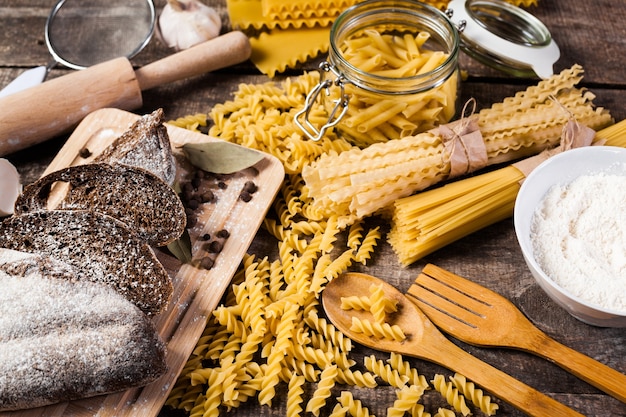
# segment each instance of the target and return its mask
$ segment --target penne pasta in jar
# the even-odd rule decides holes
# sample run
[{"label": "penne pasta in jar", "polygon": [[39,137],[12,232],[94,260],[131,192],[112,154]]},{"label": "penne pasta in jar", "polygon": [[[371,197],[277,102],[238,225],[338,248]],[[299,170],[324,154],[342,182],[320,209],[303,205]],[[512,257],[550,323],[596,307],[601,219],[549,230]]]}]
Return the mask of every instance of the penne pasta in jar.
[{"label": "penne pasta in jar", "polygon": [[395,2],[393,8],[385,1],[369,0],[349,8],[337,18],[331,30],[331,45],[327,62],[322,63],[322,77],[317,89],[312,91],[306,103],[311,104],[319,97],[329,115],[327,123],[321,126],[307,119],[305,124],[298,118],[309,114],[305,108],[296,117],[296,122],[311,139],[320,139],[328,128],[334,127],[337,132],[356,145],[362,147],[423,132],[451,120],[456,113],[460,81],[457,62],[459,50],[458,32],[442,12],[425,4],[402,0]]}]

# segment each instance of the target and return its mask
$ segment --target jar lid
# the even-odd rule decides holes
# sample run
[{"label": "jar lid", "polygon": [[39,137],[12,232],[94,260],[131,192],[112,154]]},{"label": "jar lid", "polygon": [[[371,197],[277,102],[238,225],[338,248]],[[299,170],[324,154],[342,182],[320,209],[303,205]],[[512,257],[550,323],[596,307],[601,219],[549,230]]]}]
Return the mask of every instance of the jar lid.
[{"label": "jar lid", "polygon": [[560,56],[560,52],[549,31],[541,21],[529,13],[518,7],[501,0],[452,0],[449,4],[446,13],[450,19],[457,27],[461,35],[460,42],[461,49],[470,56],[485,64],[502,71],[518,76],[532,76],[536,75],[544,79],[553,75],[553,66]]}]

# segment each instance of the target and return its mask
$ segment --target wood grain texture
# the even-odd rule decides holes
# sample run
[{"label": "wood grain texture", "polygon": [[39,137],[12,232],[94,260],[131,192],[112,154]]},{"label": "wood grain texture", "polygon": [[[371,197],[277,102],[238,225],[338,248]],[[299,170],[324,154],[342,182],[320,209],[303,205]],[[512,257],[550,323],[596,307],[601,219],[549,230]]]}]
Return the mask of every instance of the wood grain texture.
[{"label": "wood grain texture", "polygon": [[[402,291],[406,291],[426,264],[430,262],[477,282],[507,297],[538,327],[556,340],[626,374],[626,335],[622,329],[603,329],[582,324],[558,307],[538,287],[526,267],[516,241],[511,219],[484,229],[436,252],[405,269],[400,266],[389,244],[381,240],[372,262],[366,267],[357,265],[354,270],[382,277]],[[595,103],[610,110],[616,120],[626,119],[626,71],[623,58],[626,45],[626,2],[610,0],[584,1],[538,0],[538,6],[528,9],[546,24],[561,49],[561,57],[555,66],[555,72],[577,63],[585,68],[585,76],[581,84],[595,95]],[[574,377],[556,365],[523,352],[473,347],[453,339],[457,345],[501,370],[590,417],[626,416],[626,405]],[[260,83],[269,81],[249,61],[236,66],[144,92],[144,105],[134,112],[142,115],[162,106],[168,119],[198,113],[206,113],[216,104],[229,100],[240,83]],[[0,88],[25,69],[47,63],[50,57],[43,41],[43,26],[53,0],[0,0]],[[537,80],[513,79],[462,56],[460,62],[470,77],[462,84],[462,101],[475,96],[479,108],[484,108],[534,84]],[[65,136],[7,156],[18,168],[25,182],[30,182],[39,176],[64,144]],[[395,400],[395,391],[389,387],[381,386],[374,390],[359,390],[355,393],[377,416],[384,416],[388,405]],[[286,398],[278,396],[272,407],[260,407],[254,399],[229,414],[239,416],[285,416]],[[248,252],[272,258],[277,252],[275,241],[261,229],[252,242]],[[172,52],[155,39],[132,62],[136,68],[163,57]],[[411,358],[411,364],[428,376],[446,370],[426,361]],[[204,2],[215,6],[225,21],[225,30],[229,29],[225,0],[208,0]],[[498,415],[519,417],[525,415],[502,402]],[[383,218],[371,217],[365,227],[380,226],[385,233],[389,227]],[[359,345],[353,354],[356,361],[375,352]],[[437,395],[428,394],[425,400],[431,406],[443,405]],[[66,73],[65,69],[59,68],[52,71],[52,78]],[[316,69],[316,62],[309,62],[301,69]],[[161,8],[166,0],[156,0],[157,8]],[[299,74],[302,70],[293,70],[289,74]],[[33,115],[31,121],[36,124],[37,116]],[[71,416],[73,408],[65,411]]]},{"label": "wood grain texture", "polygon": [[626,375],[616,371],[611,368],[557,342],[536,327],[507,299],[485,287],[429,263],[406,293],[440,329],[458,339],[473,345],[489,347],[506,347],[518,349],[536,354],[558,364],[568,371],[621,401],[626,403]]}]

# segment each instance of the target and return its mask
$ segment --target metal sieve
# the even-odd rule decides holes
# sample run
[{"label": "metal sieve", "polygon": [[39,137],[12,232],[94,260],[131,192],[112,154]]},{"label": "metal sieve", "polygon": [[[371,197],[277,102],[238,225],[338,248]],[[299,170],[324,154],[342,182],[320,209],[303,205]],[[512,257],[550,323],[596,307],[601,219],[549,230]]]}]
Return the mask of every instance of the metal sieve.
[{"label": "metal sieve", "polygon": [[55,61],[74,69],[83,69],[95,64],[119,57],[132,58],[147,45],[153,34],[156,16],[153,0],[92,0],[88,1],[70,0],[60,0],[55,6],[47,20],[45,28],[46,43]]},{"label": "metal sieve", "polygon": [[52,9],[45,26],[45,40],[53,60],[46,66],[37,67],[24,72],[0,92],[1,97],[43,82],[49,71],[59,63],[69,68],[79,70],[119,57],[131,58],[141,51],[149,42],[154,32],[156,17],[155,5],[152,0],[59,0]]}]

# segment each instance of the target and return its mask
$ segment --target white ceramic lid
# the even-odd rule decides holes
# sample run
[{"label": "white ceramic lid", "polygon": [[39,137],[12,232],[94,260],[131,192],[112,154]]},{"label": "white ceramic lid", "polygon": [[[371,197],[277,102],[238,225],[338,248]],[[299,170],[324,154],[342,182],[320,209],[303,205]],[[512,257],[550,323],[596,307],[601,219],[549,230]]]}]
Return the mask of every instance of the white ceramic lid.
[{"label": "white ceramic lid", "polygon": [[450,19],[457,27],[461,35],[461,47],[467,54],[480,61],[495,68],[517,75],[530,75],[531,72],[544,79],[553,75],[553,66],[560,56],[560,51],[544,24],[529,13],[520,8],[500,0],[452,0],[449,4],[446,13]]}]

